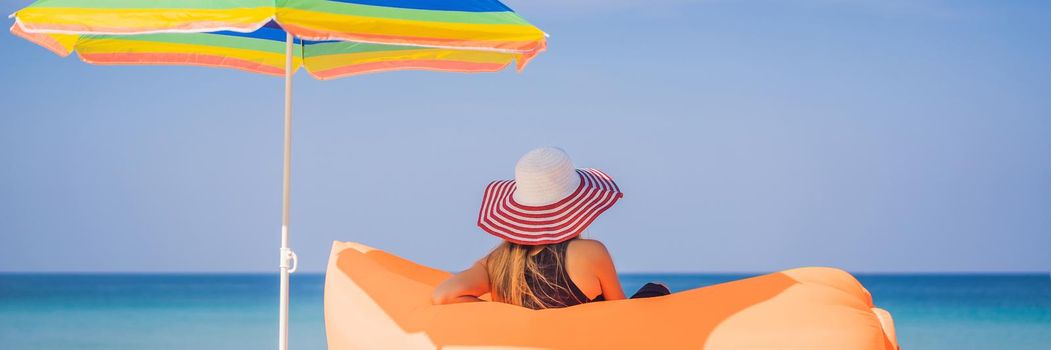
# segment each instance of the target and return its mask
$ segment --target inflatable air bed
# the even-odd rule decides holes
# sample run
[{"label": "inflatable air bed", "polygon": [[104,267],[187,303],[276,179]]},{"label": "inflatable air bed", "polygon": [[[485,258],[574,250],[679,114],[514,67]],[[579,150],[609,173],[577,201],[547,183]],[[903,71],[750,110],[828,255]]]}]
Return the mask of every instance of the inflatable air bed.
[{"label": "inflatable air bed", "polygon": [[325,280],[324,301],[325,324],[329,349],[338,350],[360,349],[723,349],[898,350],[891,314],[873,306],[871,296],[855,278],[842,270],[816,267],[794,269],[651,298],[590,303],[566,308],[534,310],[502,303],[490,302],[432,305],[430,297],[433,288],[451,274],[447,272],[420,265],[394,255],[356,243],[334,242]]}]

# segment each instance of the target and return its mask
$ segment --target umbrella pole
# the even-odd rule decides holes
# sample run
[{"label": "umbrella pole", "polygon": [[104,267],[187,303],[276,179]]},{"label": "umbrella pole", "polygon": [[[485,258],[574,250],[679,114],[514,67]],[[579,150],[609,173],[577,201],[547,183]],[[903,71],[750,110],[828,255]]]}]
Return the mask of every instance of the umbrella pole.
[{"label": "umbrella pole", "polygon": [[284,131],[283,180],[282,203],[282,216],[280,262],[280,290],[279,313],[279,350],[288,350],[288,320],[289,298],[289,276],[296,270],[297,258],[294,252],[288,247],[289,233],[290,172],[291,158],[291,96],[293,67],[293,35],[286,32],[285,70]]}]

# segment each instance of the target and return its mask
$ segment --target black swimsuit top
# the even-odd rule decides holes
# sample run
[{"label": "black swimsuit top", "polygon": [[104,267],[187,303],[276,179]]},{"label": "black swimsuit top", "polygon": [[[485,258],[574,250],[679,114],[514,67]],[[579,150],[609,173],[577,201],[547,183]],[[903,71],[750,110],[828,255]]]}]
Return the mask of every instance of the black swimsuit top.
[{"label": "black swimsuit top", "polygon": [[[543,305],[536,305],[534,301],[528,298],[523,299],[524,306],[533,309],[566,307],[589,302],[604,300],[604,296],[600,294],[594,299],[590,299],[573,283],[565,269],[566,253],[569,241],[547,247],[537,254],[531,257],[537,262],[540,271],[549,284],[537,279],[534,275],[527,270],[525,274],[525,279],[531,290],[540,300]],[[564,262],[560,267],[558,261]]]}]

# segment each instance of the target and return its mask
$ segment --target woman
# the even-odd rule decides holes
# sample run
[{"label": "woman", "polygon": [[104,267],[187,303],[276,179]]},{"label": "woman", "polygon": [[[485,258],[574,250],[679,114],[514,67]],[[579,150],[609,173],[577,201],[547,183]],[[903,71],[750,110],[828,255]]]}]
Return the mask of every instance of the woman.
[{"label": "woman", "polygon": [[[515,165],[515,180],[495,181],[486,188],[478,220],[479,228],[505,240],[485,257],[479,260],[466,270],[451,277],[436,288],[432,297],[435,304],[481,301],[480,296],[490,292],[492,300],[536,309],[563,307],[603,300],[625,299],[612,259],[604,245],[599,241],[579,238],[580,233],[600,214],[622,197],[618,187],[608,175],[596,169],[576,169],[565,152],[557,148],[539,148],[525,154]],[[670,293],[664,285],[649,283],[636,293],[632,298],[664,295]]]}]

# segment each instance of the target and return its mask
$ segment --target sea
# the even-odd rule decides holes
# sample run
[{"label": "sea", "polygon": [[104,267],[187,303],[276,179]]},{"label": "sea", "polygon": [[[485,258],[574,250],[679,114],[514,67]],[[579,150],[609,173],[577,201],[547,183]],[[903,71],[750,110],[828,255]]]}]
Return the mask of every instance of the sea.
[{"label": "sea", "polygon": [[[0,273],[0,349],[12,350],[129,349],[275,349],[277,341],[277,274],[40,274]],[[901,349],[953,350],[978,349],[1051,350],[1051,274],[858,274],[858,279],[873,293],[875,304],[893,313]],[[290,349],[326,349],[322,302],[324,275],[296,273],[292,278],[290,322]],[[648,281],[663,281],[675,292],[748,277],[743,274],[624,274],[621,279],[628,294]]]}]

